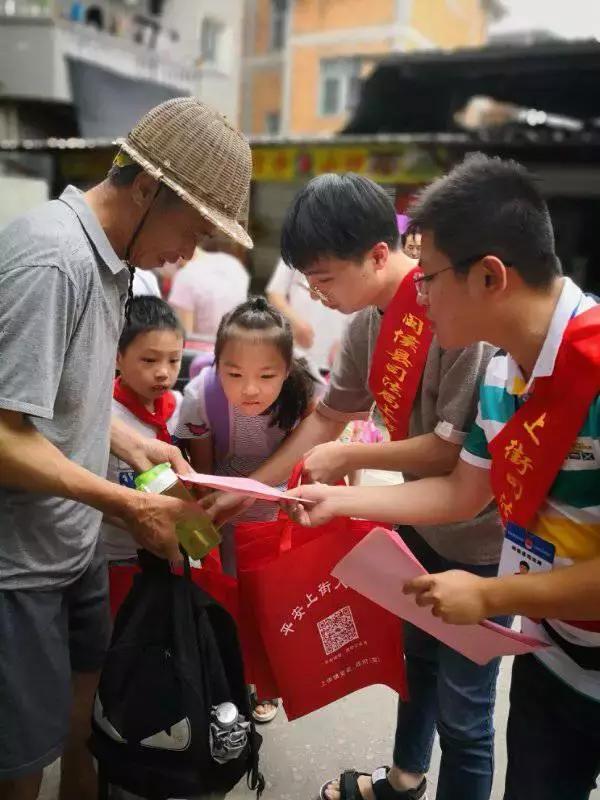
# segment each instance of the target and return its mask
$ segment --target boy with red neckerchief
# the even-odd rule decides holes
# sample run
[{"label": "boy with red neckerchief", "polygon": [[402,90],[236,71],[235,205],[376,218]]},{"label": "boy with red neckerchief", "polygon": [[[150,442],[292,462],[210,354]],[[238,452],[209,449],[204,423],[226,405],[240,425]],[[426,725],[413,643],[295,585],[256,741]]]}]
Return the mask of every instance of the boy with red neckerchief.
[{"label": "boy with red neckerchief", "polygon": [[[177,421],[177,415],[181,401],[181,395],[170,390],[179,373],[184,342],[184,331],[176,315],[166,302],[154,296],[138,296],[131,300],[130,319],[125,325],[119,341],[117,363],[119,374],[114,383],[112,407],[113,418],[120,419],[144,437],[157,439],[169,443]],[[139,545],[124,529],[105,521],[101,530],[103,551],[110,564],[134,562]],[[111,453],[107,473],[107,479],[133,489],[135,473],[129,465]],[[111,603],[114,609],[113,589],[111,585]]]}]

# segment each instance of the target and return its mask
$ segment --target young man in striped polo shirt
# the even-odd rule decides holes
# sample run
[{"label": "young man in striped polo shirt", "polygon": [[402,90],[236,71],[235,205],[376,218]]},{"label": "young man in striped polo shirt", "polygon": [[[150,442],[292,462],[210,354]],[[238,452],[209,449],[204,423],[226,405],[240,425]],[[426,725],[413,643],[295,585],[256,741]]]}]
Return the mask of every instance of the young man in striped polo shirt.
[{"label": "young man in striped polo shirt", "polygon": [[[515,659],[512,679],[505,800],[582,800],[588,796],[600,771],[600,432],[600,316],[598,305],[561,273],[547,206],[531,177],[518,163],[476,154],[425,190],[412,210],[412,218],[422,231],[420,294],[442,347],[461,347],[481,339],[503,348],[491,361],[481,388],[478,417],[452,474],[388,488],[303,486],[301,495],[318,503],[296,511],[297,518],[306,524],[319,524],[336,515],[351,515],[416,525],[447,523],[471,518],[494,496],[507,528],[499,578],[483,578],[456,571],[421,577],[406,587],[420,605],[432,605],[432,612],[449,622],[467,625],[498,614],[523,614],[525,631],[546,640],[549,648]],[[518,569],[523,559],[530,569]]]}]

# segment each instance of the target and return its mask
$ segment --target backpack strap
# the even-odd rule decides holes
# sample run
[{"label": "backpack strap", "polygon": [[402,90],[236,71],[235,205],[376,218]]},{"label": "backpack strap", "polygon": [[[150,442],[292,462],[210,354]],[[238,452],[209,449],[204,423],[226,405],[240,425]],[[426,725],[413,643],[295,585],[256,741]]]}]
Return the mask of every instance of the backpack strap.
[{"label": "backpack strap", "polygon": [[204,380],[204,402],[207,420],[212,432],[215,450],[221,457],[225,457],[230,451],[230,423],[229,402],[226,397],[218,375],[216,365],[213,364],[202,371]]},{"label": "backpack strap", "polygon": [[250,790],[256,792],[256,799],[260,799],[266,787],[265,779],[259,768],[259,751],[262,739],[255,729],[254,723],[250,719],[251,725],[250,736],[249,738],[250,752],[249,764],[246,776],[247,785]]}]

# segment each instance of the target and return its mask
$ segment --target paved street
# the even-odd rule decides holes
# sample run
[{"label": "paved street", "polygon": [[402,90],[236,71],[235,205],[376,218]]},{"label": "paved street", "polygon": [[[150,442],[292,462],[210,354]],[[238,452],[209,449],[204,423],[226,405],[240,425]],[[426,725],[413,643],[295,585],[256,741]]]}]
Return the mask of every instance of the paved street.
[{"label": "paved street", "polygon": [[[343,769],[352,768],[367,771],[391,762],[396,709],[396,698],[392,691],[384,687],[376,686],[356,693],[328,707],[289,724],[281,712],[274,722],[261,728],[265,740],[261,756],[261,768],[267,780],[266,800],[314,800],[322,783],[338,775]],[[492,800],[501,800],[506,762],[505,743],[505,732],[508,709],[508,691],[512,659],[506,658],[503,663],[499,679],[496,712],[496,772]],[[54,765],[48,772],[40,800],[56,800],[57,769]],[[376,485],[401,480],[400,474],[366,472],[361,482]],[[435,785],[439,768],[440,751],[436,742],[430,775],[429,800],[435,799]],[[253,794],[241,783],[228,797],[232,800],[252,800]],[[593,800],[600,800],[600,789],[592,793]]]},{"label": "paved street", "polygon": [[[338,774],[343,768],[357,768],[366,771],[381,765],[390,763],[395,719],[395,695],[385,687],[371,687],[304,718],[289,724],[282,713],[273,723],[261,729],[265,739],[262,754],[261,767],[268,782],[264,800],[315,800],[321,783]],[[497,761],[493,800],[501,800],[506,759],[505,755],[504,736],[508,706],[508,684],[510,659],[506,659],[500,676],[496,714],[497,737],[496,750]],[[40,800],[56,800],[57,769],[54,765],[47,774]],[[439,766],[439,749],[436,744],[430,778],[432,786],[428,800],[434,800],[435,794],[433,790]],[[227,797],[233,800],[252,800],[253,795],[241,784]],[[593,800],[600,800],[600,791],[596,790],[592,795]]]}]

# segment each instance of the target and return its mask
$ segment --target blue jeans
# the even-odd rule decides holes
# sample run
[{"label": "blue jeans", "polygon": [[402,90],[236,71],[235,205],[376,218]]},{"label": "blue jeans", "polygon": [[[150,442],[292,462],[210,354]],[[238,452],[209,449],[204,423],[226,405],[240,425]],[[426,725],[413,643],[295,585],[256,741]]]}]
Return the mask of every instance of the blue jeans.
[{"label": "blue jeans", "polygon": [[[409,702],[399,701],[393,764],[403,770],[416,773],[426,773],[429,768],[436,727],[439,733],[442,756],[436,798],[440,800],[489,800],[492,786],[494,763],[494,735],[493,716],[499,659],[481,667],[407,622],[404,626],[404,638],[409,696]],[[413,528],[401,527],[398,532],[425,568],[432,573],[459,568],[487,578],[497,575],[497,565],[473,566],[450,561],[434,552]],[[507,625],[508,619],[495,620]]]}]

